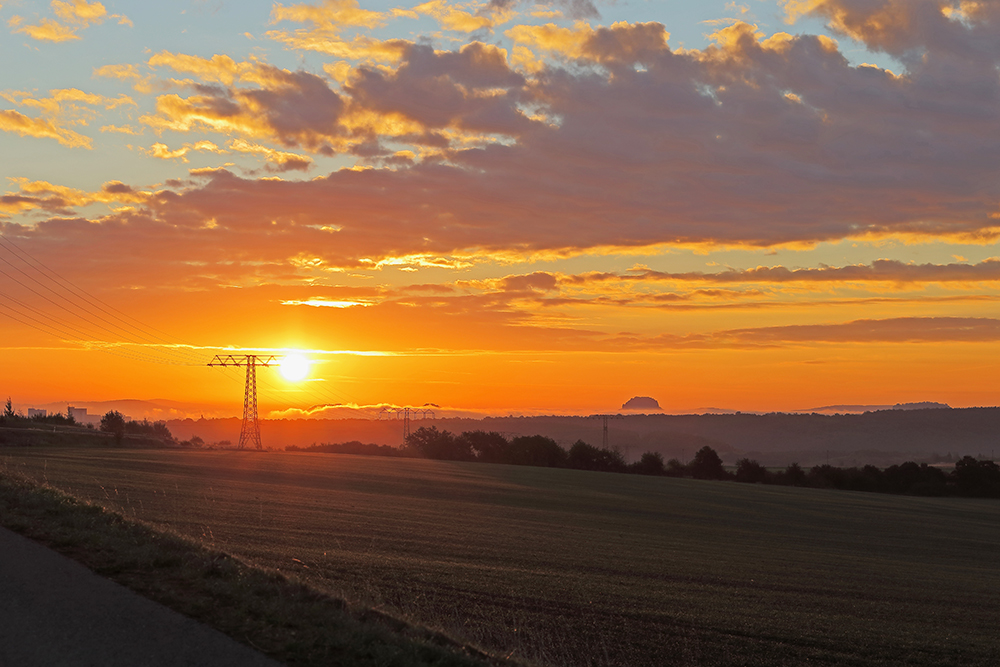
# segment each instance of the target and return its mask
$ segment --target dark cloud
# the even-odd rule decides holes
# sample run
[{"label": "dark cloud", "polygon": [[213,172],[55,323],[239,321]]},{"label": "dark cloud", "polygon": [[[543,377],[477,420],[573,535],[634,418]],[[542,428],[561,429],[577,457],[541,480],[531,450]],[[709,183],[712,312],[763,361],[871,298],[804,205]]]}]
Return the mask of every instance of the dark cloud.
[{"label": "dark cloud", "polygon": [[681,281],[698,281],[720,283],[775,283],[798,282],[863,282],[882,281],[904,283],[954,282],[987,282],[1000,281],[1000,260],[988,259],[976,264],[952,263],[943,265],[927,263],[923,264],[907,263],[896,260],[881,259],[867,265],[851,265],[840,267],[823,266],[815,268],[759,267],[741,270],[728,270],[712,273],[698,272],[676,273],[642,270],[626,274],[587,274],[567,278],[569,282],[605,281],[611,279]]},{"label": "dark cloud", "polygon": [[732,330],[712,335],[717,338],[730,338],[738,342],[754,344],[775,344],[801,342],[824,343],[842,343],[846,342],[869,343],[940,342],[992,342],[1000,340],[1000,320],[988,318],[933,317],[906,317],[880,320],[858,320],[842,324],[798,325]]},{"label": "dark cloud", "polygon": [[868,319],[832,324],[796,325],[736,329],[686,335],[665,334],[653,337],[628,336],[616,342],[637,347],[696,348],[740,347],[751,348],[784,347],[797,344],[805,345],[859,343],[870,344],[973,342],[1000,342],[1000,320],[989,318],[937,317],[902,317],[876,320]]},{"label": "dark cloud", "polygon": [[540,291],[545,292],[555,290],[557,286],[557,279],[555,275],[545,272],[536,272],[531,274],[510,276],[504,278],[501,282],[503,290],[515,292],[526,291]]},{"label": "dark cloud", "polygon": [[[449,52],[409,43],[398,66],[358,68],[339,92],[318,76],[261,65],[254,70],[257,88],[205,85],[187,100],[170,94],[157,100],[163,119],[256,136],[326,154],[348,149],[381,169],[343,170],[305,182],[242,179],[222,170],[191,185],[170,185],[141,208],[144,221],[221,234],[263,229],[287,257],[310,252],[334,267],[422,253],[437,256],[558,251],[684,243],[718,243],[766,246],[888,234],[908,234],[983,242],[1000,237],[1000,27],[992,3],[967,4],[963,21],[943,16],[940,2],[829,0],[815,10],[846,31],[899,55],[919,47],[922,55],[904,73],[851,65],[830,39],[811,35],[761,37],[753,27],[739,22],[715,34],[715,45],[703,51],[671,51],[662,24],[621,24],[599,29],[580,28],[575,49],[530,76],[513,68],[499,48],[475,42]],[[778,267],[696,278],[711,281],[866,280],[993,280],[994,265],[932,267],[877,262],[871,266],[801,271]],[[406,129],[345,129],[344,117],[405,116]],[[43,205],[60,214],[65,203],[52,196]],[[112,214],[106,224],[116,225],[124,214]],[[420,147],[438,149],[424,159]],[[412,153],[396,152],[413,141]]]},{"label": "dark cloud", "polygon": [[130,186],[120,181],[113,181],[105,183],[102,187],[102,191],[111,194],[135,194],[136,191]]},{"label": "dark cloud", "polygon": [[272,67],[263,67],[276,85],[265,89],[240,91],[235,94],[250,110],[261,112],[277,138],[285,146],[303,146],[307,148],[315,148],[323,143],[323,138],[340,134],[339,121],[344,104],[339,95],[331,89],[325,80],[315,75],[302,71],[291,73]]},{"label": "dark cloud", "polygon": [[600,16],[596,6],[591,0],[544,0],[540,2],[525,0],[490,0],[488,7],[495,9],[509,9],[520,5],[545,6],[550,6],[563,9],[569,18],[580,19],[596,18]]},{"label": "dark cloud", "polygon": [[827,19],[829,29],[865,43],[871,49],[885,52],[906,60],[910,64],[917,64],[925,52],[932,52],[937,55],[945,54],[969,61],[995,61],[1000,54],[1000,44],[995,37],[1000,20],[1000,5],[993,1],[956,3],[952,0],[822,0],[814,3],[809,13]]},{"label": "dark cloud", "polygon": [[356,78],[345,89],[358,105],[384,113],[399,113],[430,129],[438,129],[454,126],[470,130],[511,135],[519,134],[529,122],[516,108],[519,97],[518,92],[525,84],[524,76],[509,68],[502,50],[475,41],[454,52],[437,52],[430,46],[415,44],[408,49],[400,66],[393,72],[372,68],[360,68]]}]

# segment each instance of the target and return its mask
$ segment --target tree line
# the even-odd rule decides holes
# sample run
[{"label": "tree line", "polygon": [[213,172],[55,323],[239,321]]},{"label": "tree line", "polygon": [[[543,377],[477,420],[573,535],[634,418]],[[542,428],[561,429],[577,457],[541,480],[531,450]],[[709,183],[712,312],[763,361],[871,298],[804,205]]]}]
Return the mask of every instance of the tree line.
[{"label": "tree line", "polygon": [[[135,420],[129,419],[119,412],[113,410],[108,412],[100,419],[99,431],[110,433],[114,438],[117,445],[121,445],[126,435],[135,436],[158,440],[167,443],[176,443],[175,439],[164,421]],[[12,400],[9,396],[0,415],[0,427],[31,428],[41,425],[64,426],[85,426],[93,429],[93,424],[79,424],[71,414],[64,415],[60,413],[42,415],[36,414],[29,417],[14,409]],[[195,435],[191,440],[178,443],[181,446],[201,446],[204,442]]]},{"label": "tree line", "polygon": [[171,443],[174,439],[164,420],[152,422],[146,419],[140,421],[128,419],[119,412],[113,410],[106,413],[101,419],[99,427],[101,431],[111,433],[114,437],[116,444],[121,445],[125,435],[145,436]]},{"label": "tree line", "polygon": [[1000,497],[1000,466],[991,461],[983,461],[967,456],[956,462],[954,470],[949,472],[923,463],[908,462],[883,469],[868,465],[862,467],[840,468],[829,465],[818,465],[807,470],[794,463],[781,470],[768,469],[755,460],[744,458],[738,460],[734,470],[728,470],[715,450],[706,445],[697,451],[692,460],[685,464],[675,458],[665,462],[659,452],[645,452],[637,462],[627,463],[619,451],[593,446],[579,439],[567,451],[550,438],[539,435],[508,438],[501,433],[476,430],[455,435],[446,430],[422,427],[411,433],[402,448],[356,442],[314,445],[309,447],[288,446],[287,450],[386,456],[416,457],[442,460],[471,461],[711,480],[725,480],[737,482],[929,496]]},{"label": "tree line", "polygon": [[65,425],[76,425],[76,422],[72,415],[63,415],[59,413],[43,416],[39,414],[28,417],[19,412],[14,410],[11,397],[8,397],[1,415],[0,413],[0,426],[16,427],[21,426],[30,426],[36,424]]}]

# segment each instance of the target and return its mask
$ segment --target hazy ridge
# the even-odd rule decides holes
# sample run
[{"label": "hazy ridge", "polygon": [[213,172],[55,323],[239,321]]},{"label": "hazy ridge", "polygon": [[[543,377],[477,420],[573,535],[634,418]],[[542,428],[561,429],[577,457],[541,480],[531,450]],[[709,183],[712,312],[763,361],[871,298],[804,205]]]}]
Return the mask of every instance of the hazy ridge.
[{"label": "hazy ridge", "polygon": [[[626,415],[608,422],[609,446],[620,448],[631,461],[646,451],[658,451],[668,458],[690,459],[701,446],[710,445],[729,463],[745,455],[769,465],[785,465],[793,461],[805,465],[828,462],[838,465],[886,465],[905,461],[973,455],[991,456],[1000,427],[1000,408],[992,408],[888,410],[839,415],[774,413],[770,414]],[[401,445],[403,422],[395,420],[333,419],[329,420],[262,420],[261,429],[265,446],[273,448],[327,442],[358,441],[377,444]],[[603,420],[572,416],[500,417],[477,419],[412,420],[411,428],[432,427],[457,433],[475,430],[497,431],[510,436],[542,434],[552,438],[565,447],[580,439],[600,447],[603,437]],[[239,418],[168,420],[170,431],[181,440],[197,435],[209,443],[238,440],[241,423]]]}]

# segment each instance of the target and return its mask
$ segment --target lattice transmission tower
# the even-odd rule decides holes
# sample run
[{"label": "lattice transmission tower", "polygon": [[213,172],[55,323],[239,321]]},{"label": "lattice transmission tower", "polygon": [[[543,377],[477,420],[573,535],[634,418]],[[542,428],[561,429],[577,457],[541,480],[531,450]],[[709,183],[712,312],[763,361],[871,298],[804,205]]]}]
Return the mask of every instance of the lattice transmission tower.
[{"label": "lattice transmission tower", "polygon": [[257,412],[256,367],[266,367],[277,365],[276,357],[272,356],[244,355],[216,355],[207,366],[214,366],[229,367],[234,366],[239,367],[246,366],[246,376],[243,419],[238,448],[242,449],[252,444],[258,450],[262,449],[260,430]]},{"label": "lattice transmission tower", "polygon": [[608,421],[614,419],[624,419],[623,414],[596,414],[586,417],[589,419],[603,419],[603,440],[602,442],[604,450],[609,448],[608,426]]},{"label": "lattice transmission tower", "polygon": [[432,409],[403,407],[387,407],[382,408],[377,416],[377,420],[399,420],[403,421],[403,445],[406,445],[411,435],[411,420],[424,419],[435,419],[435,413]]}]

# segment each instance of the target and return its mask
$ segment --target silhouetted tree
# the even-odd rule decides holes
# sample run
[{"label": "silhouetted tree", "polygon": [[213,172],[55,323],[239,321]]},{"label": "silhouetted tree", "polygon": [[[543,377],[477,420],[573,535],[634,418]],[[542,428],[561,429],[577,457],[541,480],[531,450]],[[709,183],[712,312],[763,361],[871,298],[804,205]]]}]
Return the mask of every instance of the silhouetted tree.
[{"label": "silhouetted tree", "polygon": [[678,458],[673,458],[667,461],[665,475],[672,477],[684,477],[687,473],[687,468]]},{"label": "silhouetted tree", "polygon": [[708,446],[704,446],[696,453],[694,458],[688,467],[692,476],[697,479],[725,479],[727,475],[721,459],[715,451],[715,450]]},{"label": "silhouetted tree", "polygon": [[804,486],[806,482],[806,473],[797,462],[793,462],[782,472],[778,474],[777,480],[779,484],[794,486]]},{"label": "silhouetted tree", "polygon": [[658,452],[644,452],[641,457],[640,460],[630,466],[630,471],[637,474],[661,476],[666,474],[665,464],[662,455]]},{"label": "silhouetted tree", "polygon": [[565,465],[568,453],[563,449],[552,439],[541,435],[517,437],[510,443],[508,464],[549,467],[561,467]]},{"label": "silhouetted tree", "polygon": [[847,475],[843,469],[826,464],[811,467],[807,475],[807,482],[808,486],[816,488],[828,488],[841,489],[846,488]]},{"label": "silhouetted tree", "polygon": [[929,466],[925,463],[920,464],[910,461],[899,465],[893,465],[886,469],[881,476],[881,484],[878,490],[884,492],[899,494],[934,496],[944,495],[947,491],[947,475],[939,469]]},{"label": "silhouetted tree", "polygon": [[568,467],[577,469],[610,472],[622,472],[626,470],[627,466],[622,455],[618,452],[603,448],[599,449],[579,439],[569,450],[566,463]]},{"label": "silhouetted tree", "polygon": [[438,431],[435,425],[430,428],[421,427],[411,434],[405,443],[420,452],[422,456],[433,459],[452,460],[473,460],[474,456],[468,442],[456,437],[448,431]]},{"label": "silhouetted tree", "polygon": [[848,489],[858,491],[876,492],[882,490],[884,485],[884,477],[882,471],[878,468],[869,464],[860,469],[852,468],[849,472],[847,486]]},{"label": "silhouetted tree", "polygon": [[8,397],[7,402],[6,400],[3,416],[6,419],[11,419],[17,416],[14,410],[11,397]]},{"label": "silhouetted tree", "polygon": [[579,440],[573,444],[569,450],[567,458],[567,466],[571,468],[585,470],[597,470],[598,449],[581,440]]},{"label": "silhouetted tree", "polygon": [[44,416],[40,415],[35,415],[30,418],[32,422],[48,424],[63,425],[70,425],[75,423],[72,419],[68,418],[60,413],[53,414],[49,414]]},{"label": "silhouetted tree", "polygon": [[994,461],[979,461],[970,456],[965,456],[956,462],[953,475],[958,493],[965,496],[976,497],[1000,497],[1000,467]]},{"label": "silhouetted tree", "polygon": [[494,463],[504,463],[508,460],[510,443],[502,434],[495,432],[487,432],[479,430],[462,433],[460,437],[470,447],[476,458],[480,461]]},{"label": "silhouetted tree", "polygon": [[125,433],[126,421],[123,415],[116,411],[108,411],[102,418],[100,424],[100,430],[106,432],[113,433],[116,445],[121,445]]},{"label": "silhouetted tree", "polygon": [[742,458],[737,461],[737,467],[735,475],[736,481],[748,483],[762,483],[766,481],[768,476],[768,472],[765,467],[757,461],[746,458]]}]

